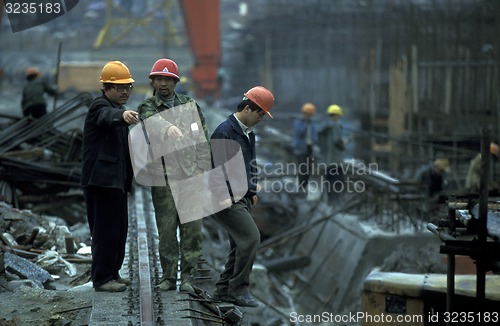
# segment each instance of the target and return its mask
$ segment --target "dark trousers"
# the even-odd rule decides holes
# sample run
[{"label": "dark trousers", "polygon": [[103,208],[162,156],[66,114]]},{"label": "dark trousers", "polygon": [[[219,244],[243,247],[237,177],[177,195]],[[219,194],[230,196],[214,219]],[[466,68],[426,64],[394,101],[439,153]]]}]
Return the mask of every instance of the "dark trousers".
[{"label": "dark trousers", "polygon": [[228,232],[230,244],[230,249],[224,269],[216,283],[216,293],[237,295],[245,293],[248,289],[250,276],[260,242],[260,232],[252,217],[251,212],[252,205],[251,199],[245,197],[230,207],[214,215],[217,222]]},{"label": "dark trousers", "polygon": [[34,104],[36,105],[32,105],[26,108],[24,112],[23,112],[25,116],[29,116],[30,115],[35,118],[40,118],[46,114],[47,114],[46,108],[46,104]]},{"label": "dark trousers", "polygon": [[87,216],[92,239],[91,243],[92,251],[92,258],[91,275],[94,287],[97,287],[112,280],[120,277],[119,272],[123,263],[125,255],[128,226],[128,215],[127,194],[120,189],[89,186],[84,188],[84,194],[87,210]]},{"label": "dark trousers", "polygon": [[298,186],[301,191],[307,192],[307,188],[309,181],[310,176],[313,169],[314,160],[312,146],[308,144],[306,153],[300,154],[296,157],[298,169],[297,174],[298,172]]}]

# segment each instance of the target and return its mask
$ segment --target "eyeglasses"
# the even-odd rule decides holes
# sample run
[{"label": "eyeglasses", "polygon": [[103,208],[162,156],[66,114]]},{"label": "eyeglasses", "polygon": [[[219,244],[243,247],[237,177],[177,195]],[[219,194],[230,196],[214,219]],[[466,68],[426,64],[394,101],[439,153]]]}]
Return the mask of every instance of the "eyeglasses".
[{"label": "eyeglasses", "polygon": [[112,88],[113,88],[118,92],[125,92],[123,91],[129,92],[133,89],[133,85],[129,84],[125,85],[113,85]]}]

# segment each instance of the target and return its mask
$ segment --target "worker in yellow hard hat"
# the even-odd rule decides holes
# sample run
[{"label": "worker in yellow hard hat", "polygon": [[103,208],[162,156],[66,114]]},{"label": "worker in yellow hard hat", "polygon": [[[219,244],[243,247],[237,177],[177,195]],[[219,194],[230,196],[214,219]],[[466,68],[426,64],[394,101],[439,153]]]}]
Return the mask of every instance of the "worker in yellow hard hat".
[{"label": "worker in yellow hard hat", "polygon": [[176,85],[176,90],[175,88],[176,93],[180,94],[189,95],[188,78],[185,76],[180,76],[179,82]]},{"label": "worker in yellow hard hat", "polygon": [[315,157],[319,155],[318,138],[318,125],[313,119],[316,112],[316,108],[314,104],[310,103],[304,103],[301,108],[302,116],[294,120],[293,127],[293,152],[296,158],[298,178],[298,188],[300,192],[307,193],[307,187],[309,182],[309,178],[313,168]]},{"label": "worker in yellow hard hat", "polygon": [[127,66],[119,61],[111,61],[103,66],[100,77],[102,95],[98,96],[91,102],[85,121],[83,133],[81,184],[86,205],[87,217],[92,239],[92,255],[91,278],[95,291],[110,292],[120,292],[126,290],[127,286],[131,284],[129,280],[121,277],[119,273],[125,258],[128,223],[128,193],[131,192],[133,174],[128,142],[129,126],[139,122],[138,113],[124,107],[128,100],[133,88],[133,79]]},{"label": "worker in yellow hard hat", "polygon": [[[479,191],[480,184],[481,166],[481,153],[478,153],[470,162],[465,182],[465,187],[468,191],[477,192]],[[492,163],[498,161],[500,154],[500,148],[496,143],[492,142],[490,144],[490,158]],[[494,165],[490,164],[491,169],[489,175],[490,179],[489,184],[489,188],[497,187],[497,183],[493,181],[493,175],[492,171]]]},{"label": "worker in yellow hard hat", "polygon": [[321,128],[319,132],[319,144],[322,155],[322,160],[330,166],[325,176],[330,186],[327,190],[329,199],[332,200],[336,197],[343,188],[338,183],[342,183],[343,177],[341,166],[344,158],[345,143],[342,137],[343,131],[343,127],[339,120],[343,115],[343,110],[338,104],[333,104],[327,107],[326,112],[329,118]]}]

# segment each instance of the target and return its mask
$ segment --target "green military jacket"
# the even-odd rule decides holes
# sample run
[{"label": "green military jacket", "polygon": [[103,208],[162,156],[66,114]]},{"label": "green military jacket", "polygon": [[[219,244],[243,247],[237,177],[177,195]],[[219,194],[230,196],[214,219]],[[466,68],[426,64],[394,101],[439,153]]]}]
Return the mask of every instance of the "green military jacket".
[{"label": "green military jacket", "polygon": [[[166,102],[157,94],[143,101],[138,108],[140,118],[143,122],[148,135],[152,152],[162,154],[162,164],[154,166],[163,167],[163,173],[170,179],[182,179],[203,173],[211,168],[211,154],[208,139],[208,131],[206,126],[205,119],[198,104],[191,97],[176,93],[174,95],[174,108],[169,108]],[[174,125],[179,128],[182,132],[184,136],[179,139],[174,140],[169,138],[167,134],[167,129]],[[157,174],[161,171],[155,171]]]}]

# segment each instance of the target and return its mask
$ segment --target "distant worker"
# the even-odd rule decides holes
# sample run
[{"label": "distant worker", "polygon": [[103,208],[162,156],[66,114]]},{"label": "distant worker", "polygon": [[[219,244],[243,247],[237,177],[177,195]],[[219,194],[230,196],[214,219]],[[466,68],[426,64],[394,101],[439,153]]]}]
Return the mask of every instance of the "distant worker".
[{"label": "distant worker", "polygon": [[[154,89],[153,96],[139,104],[139,110],[140,118],[151,128],[153,133],[161,136],[160,145],[180,148],[162,158],[162,171],[158,173],[163,176],[165,186],[151,186],[151,193],[155,214],[156,223],[159,235],[159,251],[160,263],[163,274],[158,285],[161,291],[177,290],[177,273],[180,256],[180,264],[181,276],[179,290],[187,292],[194,292],[192,285],[195,278],[198,260],[201,255],[202,234],[201,233],[202,221],[198,219],[183,223],[180,218],[174,199],[174,184],[202,174],[211,168],[211,155],[208,145],[208,132],[203,114],[198,104],[190,97],[176,92],[175,87],[180,80],[178,66],[173,60],[165,58],[157,60],[153,65],[149,77],[152,81]],[[194,215],[202,216],[203,208],[201,202],[179,203],[189,207]],[[206,147],[202,144],[197,144],[192,132],[205,134]],[[178,200],[192,200],[189,192],[193,193],[198,189],[183,189],[187,194]],[[165,152],[161,149],[153,148],[154,151]],[[177,234],[178,229],[180,237],[178,241]]]},{"label": "distant worker", "polygon": [[293,152],[296,158],[298,178],[298,186],[299,192],[307,193],[310,175],[313,170],[314,159],[319,155],[318,138],[318,128],[317,123],[313,120],[316,110],[315,104],[309,103],[304,103],[301,109],[302,117],[295,119],[293,126]]},{"label": "distant worker", "polygon": [[[214,168],[224,168],[228,166],[228,162],[233,159],[236,153],[241,151],[243,157],[246,173],[237,176],[243,180],[229,180],[223,184],[215,182],[212,188],[217,197],[224,199],[217,204],[225,209],[213,215],[215,220],[228,232],[230,249],[224,269],[215,285],[214,299],[235,304],[239,306],[257,307],[258,303],[249,290],[252,269],[260,243],[260,232],[252,216],[252,211],[258,200],[257,193],[257,168],[255,164],[256,156],[254,126],[263,120],[266,115],[272,118],[271,111],[274,101],[274,96],[269,90],[261,86],[257,86],[248,90],[237,107],[236,112],[232,114],[216,128],[211,137],[213,153]],[[236,191],[232,187],[240,182],[244,182],[246,191],[242,198],[235,198]]]},{"label": "distant worker", "polygon": [[92,256],[91,277],[95,291],[114,292],[124,291],[131,281],[118,275],[125,257],[126,242],[128,229],[128,201],[127,193],[131,192],[133,173],[129,151],[128,138],[129,126],[139,122],[138,113],[125,108],[133,87],[133,79],[126,65],[119,61],[111,61],[104,65],[100,77],[102,95],[94,99],[89,107],[84,126],[83,136],[82,157],[83,163],[81,184],[82,184],[92,242],[91,244]]},{"label": "distant worker", "polygon": [[419,182],[424,188],[426,197],[430,199],[436,199],[436,196],[441,195],[444,189],[446,182],[445,174],[450,172],[448,159],[444,158],[437,158],[434,162],[421,166],[416,172],[415,177],[415,181]]},{"label": "distant worker", "polygon": [[189,97],[188,81],[187,77],[183,76],[181,76],[179,81],[176,85],[175,91],[179,94],[188,95]]},{"label": "distant worker", "polygon": [[25,77],[28,82],[24,87],[22,93],[22,103],[21,101],[22,111],[24,116],[31,116],[38,119],[48,113],[46,109],[47,104],[44,95],[46,93],[52,96],[56,95],[57,90],[49,85],[42,77],[42,75],[38,68],[30,67],[25,71]]},{"label": "distant worker", "polygon": [[[481,163],[481,153],[478,153],[470,162],[466,179],[465,183],[465,187],[467,191],[478,192],[480,187]],[[490,154],[491,162],[493,163],[497,161],[499,157],[500,153],[500,149],[497,144],[492,142],[490,145]],[[489,188],[493,188],[499,185],[493,181],[493,166],[494,165],[490,164],[490,168],[491,168],[489,176],[490,178],[489,184]]]},{"label": "distant worker", "polygon": [[326,178],[330,187],[328,190],[328,197],[331,199],[338,195],[335,191],[341,191],[342,188],[334,183],[343,181],[343,175],[341,165],[344,158],[345,144],[342,137],[343,127],[339,120],[343,117],[343,110],[339,105],[333,104],[327,108],[326,112],[329,118],[321,128],[319,132],[319,146],[320,148],[322,161],[328,164],[329,168],[326,174]]}]

